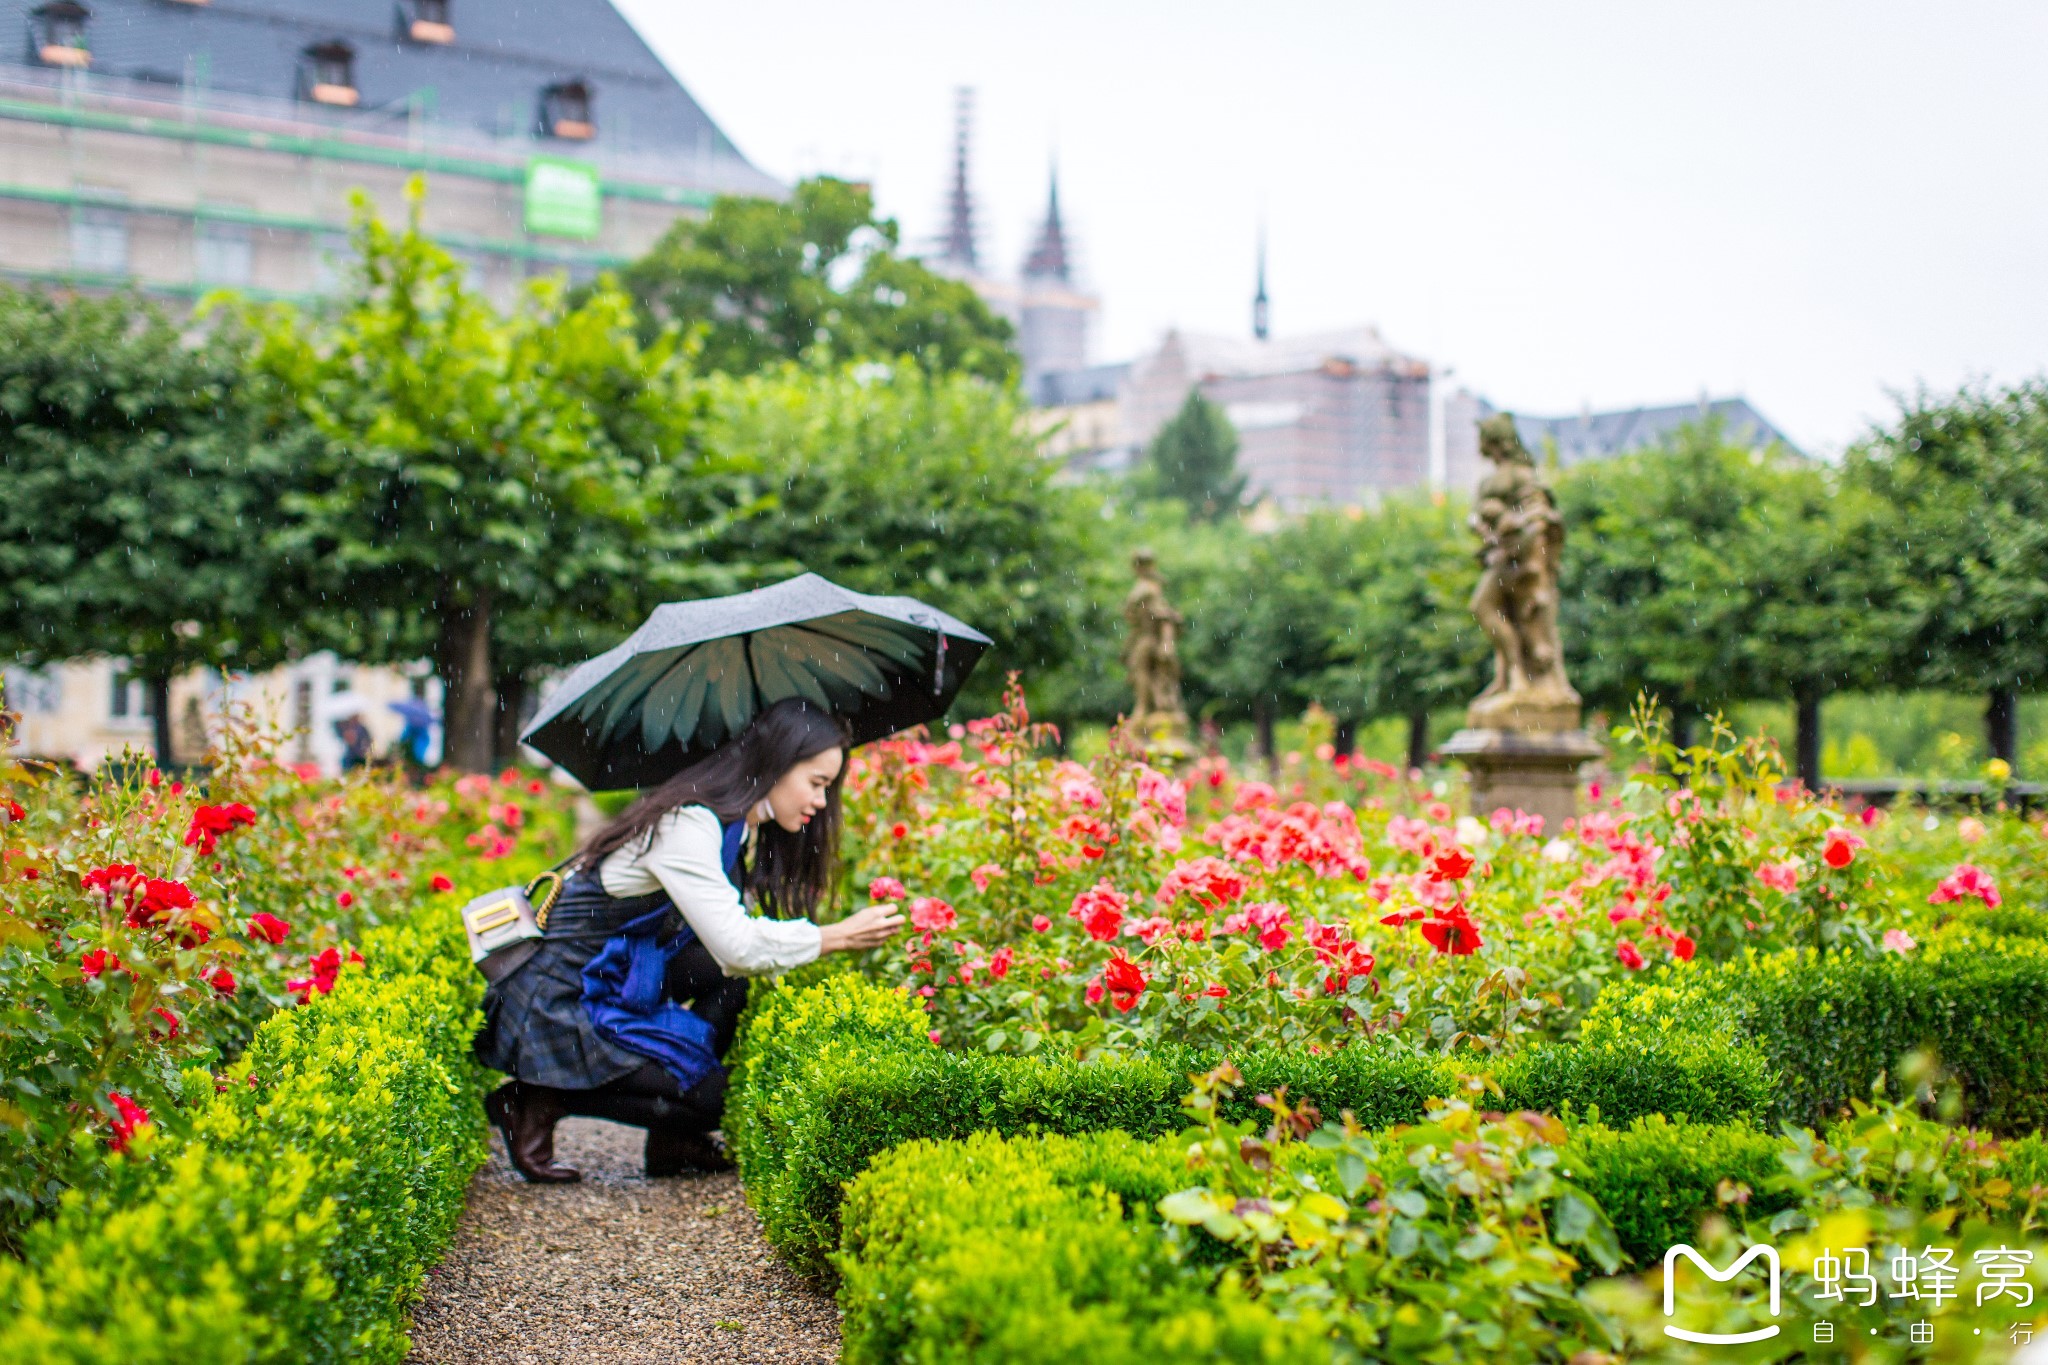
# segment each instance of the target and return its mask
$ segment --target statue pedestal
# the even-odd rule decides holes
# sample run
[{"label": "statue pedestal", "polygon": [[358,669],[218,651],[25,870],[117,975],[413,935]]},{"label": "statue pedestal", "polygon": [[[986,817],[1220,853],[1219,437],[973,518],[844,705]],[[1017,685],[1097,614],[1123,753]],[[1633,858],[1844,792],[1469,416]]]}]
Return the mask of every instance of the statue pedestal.
[{"label": "statue pedestal", "polygon": [[1439,749],[1443,755],[1459,759],[1469,771],[1474,813],[1484,819],[1497,809],[1509,808],[1543,816],[1546,834],[1560,834],[1564,820],[1577,816],[1578,775],[1582,764],[1602,756],[1604,750],[1585,730],[1576,728],[1577,708],[1572,707],[1571,728],[1542,730],[1463,728]]}]

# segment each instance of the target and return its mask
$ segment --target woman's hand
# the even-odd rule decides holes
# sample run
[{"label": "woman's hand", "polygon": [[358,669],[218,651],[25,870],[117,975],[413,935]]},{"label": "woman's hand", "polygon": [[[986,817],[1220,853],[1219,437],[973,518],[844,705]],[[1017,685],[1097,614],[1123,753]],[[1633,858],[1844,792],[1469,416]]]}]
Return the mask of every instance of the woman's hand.
[{"label": "woman's hand", "polygon": [[820,952],[861,951],[882,945],[902,929],[905,920],[894,904],[872,905],[845,919],[820,926]]}]

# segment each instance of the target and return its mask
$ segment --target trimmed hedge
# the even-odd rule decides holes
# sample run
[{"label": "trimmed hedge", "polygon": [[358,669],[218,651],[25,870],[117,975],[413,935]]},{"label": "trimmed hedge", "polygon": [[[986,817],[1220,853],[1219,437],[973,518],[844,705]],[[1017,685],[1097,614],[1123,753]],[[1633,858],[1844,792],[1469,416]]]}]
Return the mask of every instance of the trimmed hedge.
[{"label": "trimmed hedge", "polygon": [[[748,1190],[772,1245],[805,1274],[829,1273],[843,1188],[881,1152],[911,1139],[960,1139],[976,1132],[1073,1134],[1110,1129],[1145,1137],[1180,1131],[1189,1075],[1207,1070],[1217,1059],[1186,1051],[1077,1060],[961,1054],[931,1044],[924,1013],[906,993],[844,973],[805,988],[763,992],[747,1020],[725,1127]],[[1771,1101],[1771,1078],[1754,1052],[1714,1045],[1692,1034],[1665,1039],[1640,1031],[1589,1047],[1543,1048],[1503,1060],[1474,1055],[1449,1060],[1385,1048],[1351,1048],[1323,1056],[1260,1050],[1231,1058],[1245,1078],[1228,1116],[1237,1120],[1255,1115],[1254,1096],[1286,1086],[1291,1097],[1310,1099],[1331,1116],[1349,1109],[1368,1128],[1420,1119],[1430,1098],[1449,1093],[1460,1070],[1491,1070],[1511,1107],[1600,1114],[1613,1123],[1659,1112],[1719,1123],[1761,1116]]]},{"label": "trimmed hedge", "polygon": [[1963,1121],[1999,1134],[2019,1134],[2048,1126],[2048,941],[1987,933],[1960,924],[1937,934],[1918,952],[1869,957],[1847,952],[1787,951],[1721,963],[1678,966],[1655,977],[1610,985],[1590,1011],[1581,1033],[1594,1046],[1637,1044],[1647,1038],[1690,1034],[1707,1047],[1751,1051],[1780,1078],[1771,1118],[1817,1128],[1858,1099],[1868,1099],[1882,1077],[1892,1098],[1908,1096],[1899,1079],[1900,1061],[1915,1051],[1930,1052],[1960,1091]]},{"label": "trimmed hedge", "polygon": [[[479,1069],[468,1054],[480,991],[451,896],[409,925],[375,930],[364,941],[367,968],[346,970],[332,993],[266,1019],[243,1057],[195,1117],[189,1139],[139,1139],[131,1156],[117,1157],[104,1187],[68,1195],[55,1216],[31,1229],[22,1263],[0,1258],[0,1363],[200,1365],[273,1359],[399,1361],[407,1353],[406,1318],[420,1281],[452,1236],[470,1177],[485,1155]],[[517,873],[501,863],[488,874],[494,881]],[[186,1079],[203,1092],[209,1078],[195,1070]]]},{"label": "trimmed hedge", "polygon": [[[1195,1182],[1179,1138],[1142,1141],[1122,1133],[1007,1138],[984,1132],[960,1142],[912,1141],[882,1155],[847,1191],[839,1271],[846,1362],[1060,1362],[1072,1359],[1218,1359],[1277,1362],[1330,1359],[1329,1323],[1285,1318],[1216,1277],[1209,1257],[1177,1265],[1159,1228],[1158,1200]],[[1620,1131],[1595,1124],[1574,1124],[1558,1155],[1562,1175],[1601,1206],[1634,1266],[1653,1271],[1673,1242],[1695,1242],[1703,1218],[1723,1208],[1723,1196],[1746,1199],[1749,1218],[1800,1206],[1800,1195],[1771,1179],[1787,1172],[1781,1155],[1798,1145],[1745,1125],[1674,1124],[1653,1116]],[[2034,1138],[1999,1151],[1997,1171],[2021,1191],[2041,1182],[2043,1144]],[[1287,1163],[1331,1188],[1326,1154],[1295,1146]],[[1404,1159],[1398,1142],[1383,1144],[1378,1173],[1392,1183]],[[1867,1174],[1880,1185],[1893,1174],[1887,1161]]]}]

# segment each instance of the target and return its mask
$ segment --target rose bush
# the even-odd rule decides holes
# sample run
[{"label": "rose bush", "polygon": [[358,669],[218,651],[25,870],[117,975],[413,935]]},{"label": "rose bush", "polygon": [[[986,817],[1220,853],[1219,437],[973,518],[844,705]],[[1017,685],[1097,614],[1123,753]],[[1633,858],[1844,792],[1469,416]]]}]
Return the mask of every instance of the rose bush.
[{"label": "rose bush", "polygon": [[1379,1037],[1435,1050],[1511,1051],[1530,1040],[1571,1040],[1602,986],[1660,965],[1800,946],[1859,955],[1906,952],[1952,918],[1995,910],[2015,887],[2032,896],[2043,831],[2002,810],[1962,820],[1847,809],[1788,784],[1774,747],[1715,727],[1702,745],[1678,749],[1645,708],[1627,736],[1649,761],[1616,784],[1590,786],[1584,815],[1553,831],[1522,812],[1461,816],[1441,793],[1385,765],[1322,753],[1288,764],[1278,783],[1242,776],[1213,756],[1178,777],[1150,766],[1118,736],[1087,764],[1055,755],[1056,732],[1033,721],[1014,683],[1001,714],[961,726],[945,743],[903,737],[862,750],[849,773],[849,864],[857,896],[906,904],[913,930],[900,947],[870,955],[864,970],[916,992],[945,1046],[1001,1052],[1143,1050],[1167,1039],[1196,1047],[1297,1046],[1316,1053]]},{"label": "rose bush", "polygon": [[[94,779],[79,781],[42,765],[0,757],[0,1077],[0,1247],[13,1246],[28,1223],[47,1213],[65,1189],[95,1181],[107,1158],[150,1128],[181,1129],[199,1098],[193,1079],[231,1064],[269,1013],[325,995],[365,960],[356,947],[365,933],[452,892],[454,865],[505,857],[519,841],[557,857],[569,838],[565,801],[537,779],[514,772],[415,790],[386,775],[361,773],[340,782],[275,759],[248,729],[237,727],[203,775],[176,780],[135,761],[107,765]],[[0,756],[9,742],[12,717],[0,710]]]}]

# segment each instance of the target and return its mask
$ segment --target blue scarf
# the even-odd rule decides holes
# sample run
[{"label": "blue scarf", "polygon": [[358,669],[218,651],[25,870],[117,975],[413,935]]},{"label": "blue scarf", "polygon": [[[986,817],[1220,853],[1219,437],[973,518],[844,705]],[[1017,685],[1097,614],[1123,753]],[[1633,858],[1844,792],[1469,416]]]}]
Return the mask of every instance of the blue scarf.
[{"label": "blue scarf", "polygon": [[[627,923],[582,970],[583,1006],[596,1032],[609,1042],[659,1063],[685,1092],[722,1067],[715,1049],[715,1029],[699,1016],[663,996],[665,976],[673,957],[697,937],[687,924],[666,943],[658,942],[657,933],[674,907],[667,904]],[[745,824],[741,821],[723,827],[722,867],[737,889]]]}]

